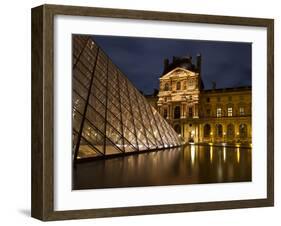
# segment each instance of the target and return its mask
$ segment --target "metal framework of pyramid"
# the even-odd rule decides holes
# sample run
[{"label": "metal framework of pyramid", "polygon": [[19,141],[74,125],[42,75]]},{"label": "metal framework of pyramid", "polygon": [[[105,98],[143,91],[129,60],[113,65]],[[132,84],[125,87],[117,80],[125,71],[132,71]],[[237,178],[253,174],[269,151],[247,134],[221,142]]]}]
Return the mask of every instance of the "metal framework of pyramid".
[{"label": "metal framework of pyramid", "polygon": [[89,36],[77,35],[73,35],[72,39],[73,65],[72,91],[73,135],[73,154],[75,160],[96,157],[105,157],[118,154],[123,154],[168,148],[181,145],[178,135],[162,116],[147,102],[145,98],[110,60],[110,59],[94,41]]}]

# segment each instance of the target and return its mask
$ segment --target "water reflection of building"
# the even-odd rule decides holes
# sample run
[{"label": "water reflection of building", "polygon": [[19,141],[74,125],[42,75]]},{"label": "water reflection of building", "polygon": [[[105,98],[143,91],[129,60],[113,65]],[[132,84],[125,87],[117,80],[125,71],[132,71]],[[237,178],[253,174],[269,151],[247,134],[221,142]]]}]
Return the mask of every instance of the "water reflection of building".
[{"label": "water reflection of building", "polygon": [[85,164],[78,164],[74,174],[74,189],[112,188],[121,187],[155,186],[172,185],[216,183],[251,181],[252,173],[251,149],[240,147],[222,147],[207,145],[187,145],[182,148],[171,148],[164,151],[153,152],[149,152],[138,155],[125,156],[124,158],[107,159],[106,161],[96,161]]},{"label": "water reflection of building", "polygon": [[201,55],[197,55],[196,64],[192,63],[191,57],[187,57],[183,58],[173,57],[173,61],[170,64],[168,59],[164,59],[164,71],[160,78],[160,86],[158,98],[148,97],[150,103],[157,105],[159,112],[174,128],[182,136],[185,141],[193,142],[242,143],[251,143],[251,87],[228,88],[222,89],[217,89],[213,83],[213,89],[209,90],[205,90],[201,76]]}]

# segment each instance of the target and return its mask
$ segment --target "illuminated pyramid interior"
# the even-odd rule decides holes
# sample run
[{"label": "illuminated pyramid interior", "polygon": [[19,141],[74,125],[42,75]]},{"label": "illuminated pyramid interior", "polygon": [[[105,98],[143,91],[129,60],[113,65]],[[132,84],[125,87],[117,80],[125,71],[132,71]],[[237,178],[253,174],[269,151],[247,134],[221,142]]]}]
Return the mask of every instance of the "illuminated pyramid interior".
[{"label": "illuminated pyramid interior", "polygon": [[73,106],[73,151],[74,159],[80,159],[112,156],[117,154],[124,155],[128,153],[162,149],[179,146],[180,142],[178,135],[174,130],[158,112],[147,102],[145,98],[132,84],[95,42],[89,36],[77,35],[73,35],[72,39],[73,65],[73,92],[72,96]]}]

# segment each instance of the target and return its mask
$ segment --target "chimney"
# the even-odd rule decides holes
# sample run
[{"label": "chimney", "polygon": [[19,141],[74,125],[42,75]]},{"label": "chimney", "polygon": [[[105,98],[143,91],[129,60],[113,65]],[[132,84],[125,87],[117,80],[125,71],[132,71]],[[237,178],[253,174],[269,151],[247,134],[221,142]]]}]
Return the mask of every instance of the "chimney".
[{"label": "chimney", "polygon": [[165,58],[167,59],[164,59],[164,71],[166,71],[168,67],[169,63],[169,59]]},{"label": "chimney", "polygon": [[216,82],[214,81],[212,81],[212,89],[215,90],[216,88]]},{"label": "chimney", "polygon": [[196,60],[197,59],[196,64],[196,68],[200,74],[201,72],[201,54],[197,54]]}]

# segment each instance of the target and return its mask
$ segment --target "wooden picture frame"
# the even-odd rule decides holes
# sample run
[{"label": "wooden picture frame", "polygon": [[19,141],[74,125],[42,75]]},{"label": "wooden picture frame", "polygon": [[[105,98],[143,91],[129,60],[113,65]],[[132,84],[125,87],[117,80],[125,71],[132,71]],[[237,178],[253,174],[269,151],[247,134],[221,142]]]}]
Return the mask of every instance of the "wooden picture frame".
[{"label": "wooden picture frame", "polygon": [[[242,208],[274,206],[274,19],[268,19],[203,15],[130,10],[99,8],[69,6],[51,5],[43,5],[32,9],[32,123],[32,191],[31,213],[32,217],[45,221],[57,220],[107,217],[182,212]],[[54,29],[54,15],[62,15],[132,19],[197,23],[225,25],[233,25],[263,27],[267,29],[267,151],[267,198],[261,199],[257,199],[192,203],[183,203],[164,205],[143,206],[114,208],[86,209],[81,209],[65,211],[54,211],[54,150],[53,146],[54,120],[53,114],[54,108]]]}]

